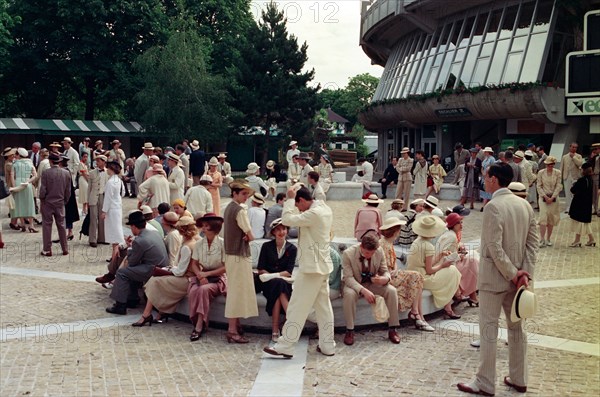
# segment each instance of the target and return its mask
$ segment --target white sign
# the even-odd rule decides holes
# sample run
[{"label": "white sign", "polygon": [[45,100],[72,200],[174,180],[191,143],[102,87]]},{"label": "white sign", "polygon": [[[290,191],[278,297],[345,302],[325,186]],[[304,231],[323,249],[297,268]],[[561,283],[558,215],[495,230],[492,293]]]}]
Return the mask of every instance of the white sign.
[{"label": "white sign", "polygon": [[590,97],[586,98],[567,98],[567,106],[566,112],[567,116],[585,116],[600,115],[600,97]]}]

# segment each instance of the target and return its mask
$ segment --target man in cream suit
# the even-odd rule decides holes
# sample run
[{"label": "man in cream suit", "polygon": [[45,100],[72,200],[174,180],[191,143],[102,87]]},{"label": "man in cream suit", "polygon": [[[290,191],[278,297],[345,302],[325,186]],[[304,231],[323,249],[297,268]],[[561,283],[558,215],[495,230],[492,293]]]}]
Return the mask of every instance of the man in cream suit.
[{"label": "man in cream suit", "polygon": [[526,201],[513,194],[506,188],[512,179],[512,168],[507,164],[492,164],[485,177],[486,192],[492,193],[492,198],[484,208],[483,223],[486,227],[482,229],[481,244],[481,254],[478,283],[479,290],[480,316],[479,324],[481,336],[480,364],[475,380],[470,383],[460,383],[456,386],[463,392],[491,396],[495,394],[496,380],[496,360],[498,325],[501,309],[504,309],[508,331],[509,365],[509,376],[504,377],[504,383],[520,392],[525,392],[527,383],[526,353],[527,349],[527,339],[521,322],[512,322],[510,317],[512,303],[519,287],[528,285],[534,274],[539,238],[532,207]]},{"label": "man in cream suit", "polygon": [[97,209],[102,208],[104,200],[104,193],[105,187],[108,177],[105,168],[107,157],[103,155],[98,155],[95,157],[96,163],[96,168],[89,172],[88,189],[88,202],[83,204],[88,204],[90,218],[89,235],[89,245],[92,247],[97,247],[98,242],[104,244],[105,239],[104,228],[104,221],[100,220],[100,213],[102,212]]},{"label": "man in cream suit", "polygon": [[223,178],[223,182],[224,184],[228,184],[232,182],[233,180],[232,175],[231,164],[225,160],[227,156],[226,155],[225,153],[220,153],[217,158],[219,163],[217,167],[218,172],[219,171]]},{"label": "man in cream suit", "polygon": [[581,155],[577,153],[578,147],[578,143],[574,142],[570,144],[568,153],[563,156],[560,166],[560,171],[562,175],[565,194],[565,213],[568,213],[573,196],[570,190],[572,186],[581,176],[581,167],[583,163],[583,159]]},{"label": "man in cream suit", "polygon": [[329,295],[329,275],[333,269],[333,265],[329,251],[332,220],[332,211],[324,202],[312,199],[311,194],[305,186],[297,190],[293,187],[287,190],[287,196],[282,215],[283,225],[299,227],[298,254],[299,268],[294,271],[294,292],[289,302],[287,313],[287,319],[282,331],[282,335],[273,347],[265,347],[263,351],[273,356],[282,356],[289,359],[293,356],[295,347],[307,318],[314,306],[319,332],[319,342],[316,350],[327,356],[334,355],[335,344],[334,337],[334,321],[333,312]]},{"label": "man in cream suit", "polygon": [[184,199],[185,176],[184,172],[179,165],[180,160],[179,156],[173,153],[168,153],[166,157],[167,157],[167,161],[170,171],[168,178],[169,185],[170,191],[170,203],[172,204],[175,200],[180,199]]},{"label": "man in cream suit", "polygon": [[64,155],[68,157],[69,159],[67,164],[67,168],[71,175],[73,184],[77,183],[75,181],[78,174],[79,164],[80,162],[79,155],[76,150],[72,146],[73,142],[70,137],[65,137],[62,142],[64,149]]}]

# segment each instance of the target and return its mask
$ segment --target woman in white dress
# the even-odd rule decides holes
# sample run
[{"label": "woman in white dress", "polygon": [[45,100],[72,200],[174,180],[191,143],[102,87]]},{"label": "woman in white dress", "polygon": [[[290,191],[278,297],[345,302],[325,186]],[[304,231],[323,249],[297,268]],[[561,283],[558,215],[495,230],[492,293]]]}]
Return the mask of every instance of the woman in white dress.
[{"label": "woman in white dress", "polygon": [[322,186],[324,193],[327,193],[331,184],[333,181],[333,169],[328,156],[324,154],[320,159],[320,163],[318,167],[319,179],[319,184]]},{"label": "woman in white dress", "polygon": [[106,167],[107,173],[109,177],[105,186],[104,199],[101,216],[101,220],[104,221],[105,241],[112,244],[113,251],[112,256],[113,261],[117,260],[119,253],[119,244],[125,244],[122,223],[122,198],[124,195],[124,189],[122,181],[119,176],[121,169],[120,163],[115,162],[107,162]]},{"label": "woman in white dress", "polygon": [[78,170],[77,171],[79,176],[78,183],[79,189],[78,194],[79,198],[79,202],[83,203],[83,213],[86,214],[88,210],[87,206],[88,198],[88,183],[89,173],[87,164],[89,153],[84,151],[81,156],[81,160],[78,166]]}]

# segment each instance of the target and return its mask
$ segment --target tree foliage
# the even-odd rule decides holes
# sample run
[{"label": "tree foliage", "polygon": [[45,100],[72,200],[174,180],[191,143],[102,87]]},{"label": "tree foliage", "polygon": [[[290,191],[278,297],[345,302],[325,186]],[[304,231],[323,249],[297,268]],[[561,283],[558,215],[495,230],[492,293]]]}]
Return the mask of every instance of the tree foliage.
[{"label": "tree foliage", "polygon": [[205,142],[217,141],[223,138],[230,127],[229,120],[233,112],[228,104],[229,98],[223,78],[209,74],[206,60],[210,53],[210,44],[197,33],[189,24],[183,23],[171,34],[165,46],[154,46],[137,59],[135,67],[144,86],[135,98],[141,121],[148,130],[167,135],[174,140],[195,136],[200,137]]}]

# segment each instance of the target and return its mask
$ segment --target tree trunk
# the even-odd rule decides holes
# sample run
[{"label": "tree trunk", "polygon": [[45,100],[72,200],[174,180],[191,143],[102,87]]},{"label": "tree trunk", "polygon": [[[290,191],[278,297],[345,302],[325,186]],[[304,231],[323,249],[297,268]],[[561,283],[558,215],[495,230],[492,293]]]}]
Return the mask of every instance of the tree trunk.
[{"label": "tree trunk", "polygon": [[85,80],[85,115],[84,120],[93,120],[95,111],[95,80],[88,76]]}]

